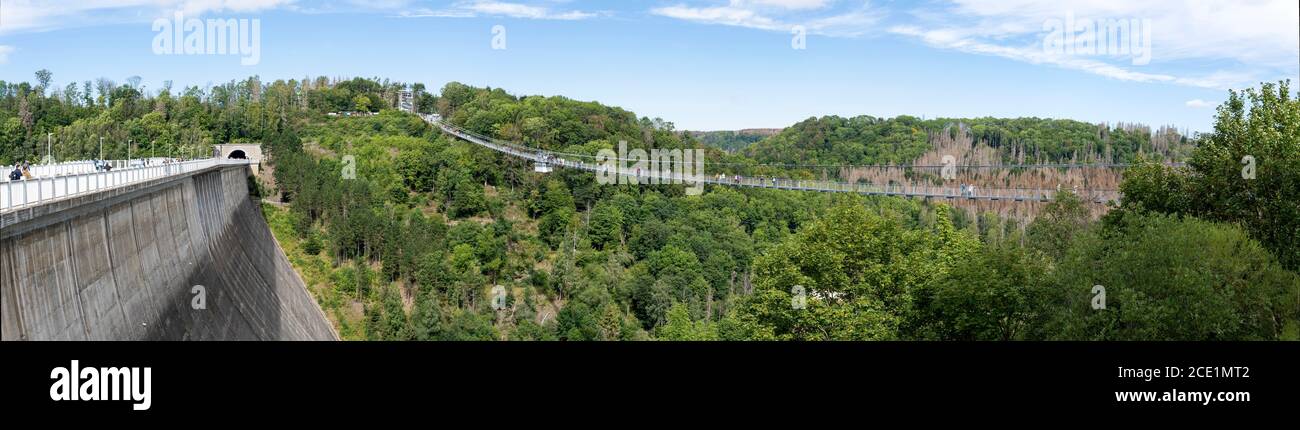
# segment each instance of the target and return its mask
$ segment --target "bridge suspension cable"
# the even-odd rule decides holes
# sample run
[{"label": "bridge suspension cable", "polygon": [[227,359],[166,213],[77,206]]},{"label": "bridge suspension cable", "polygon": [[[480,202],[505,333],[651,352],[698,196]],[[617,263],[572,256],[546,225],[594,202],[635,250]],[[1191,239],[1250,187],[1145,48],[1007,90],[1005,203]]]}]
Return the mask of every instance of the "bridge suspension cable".
[{"label": "bridge suspension cable", "polygon": [[[1043,202],[1052,200],[1057,190],[1037,188],[995,188],[978,190],[974,187],[949,187],[901,184],[877,184],[767,177],[760,178],[720,175],[713,176],[704,175],[697,179],[704,183],[723,186],[823,192],[839,192],[869,195],[885,195],[933,198],[979,200],[1001,200]],[[550,166],[569,168],[601,173],[606,171],[606,164],[588,160],[595,160],[598,156],[541,150],[516,143],[478,134],[447,123],[432,115],[421,115],[425,121],[460,139],[498,152]],[[648,170],[636,173],[637,182],[680,181],[684,179],[679,172],[667,174]],[[1098,203],[1105,203],[1119,198],[1116,190],[1078,190],[1092,194],[1088,200]],[[615,161],[641,161],[621,158],[606,158]],[[619,172],[628,177],[628,172]]]},{"label": "bridge suspension cable", "polygon": [[[951,165],[887,164],[872,165],[858,164],[813,164],[791,163],[748,163],[703,161],[703,165],[714,166],[768,167],[789,168],[833,168],[856,169],[933,169],[953,168],[960,169],[985,169],[1010,170],[1051,168],[1056,169],[1102,169],[1125,168],[1137,165],[1133,163],[1042,163],[1020,164],[955,164]],[[512,146],[523,149],[532,149],[513,142],[502,140],[461,128],[457,128],[464,133],[485,140],[494,142],[501,145]],[[558,151],[545,151],[550,154],[575,158],[596,159],[595,155]],[[1187,165],[1181,162],[1162,162],[1161,166],[1180,167]],[[616,161],[637,161],[629,158],[607,158]]]}]

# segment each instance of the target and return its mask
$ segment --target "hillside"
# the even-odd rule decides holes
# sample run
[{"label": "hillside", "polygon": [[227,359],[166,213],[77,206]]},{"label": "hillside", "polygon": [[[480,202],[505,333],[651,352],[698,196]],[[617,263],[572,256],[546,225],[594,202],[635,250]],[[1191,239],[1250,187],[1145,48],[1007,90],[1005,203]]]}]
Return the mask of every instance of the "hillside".
[{"label": "hillside", "polygon": [[[1255,131],[1295,128],[1295,100],[1251,93],[1250,115],[1242,108],[1222,111],[1220,132],[1197,141],[1187,169],[1143,163],[1105,184],[1125,189],[1126,199],[1099,221],[1088,212],[1095,206],[1063,193],[1031,222],[990,211],[955,211],[941,203],[896,198],[708,187],[701,196],[688,196],[679,185],[599,185],[591,174],[564,169],[541,175],[524,162],[442,135],[412,114],[392,110],[399,83],[363,79],[282,81],[265,84],[253,77],[211,90],[185,89],[180,97],[119,85],[101,101],[47,96],[26,84],[9,87],[0,100],[0,123],[6,124],[0,153],[12,160],[37,157],[37,136],[50,132],[70,141],[60,158],[90,157],[97,149],[86,136],[91,129],[124,138],[105,143],[109,155],[143,150],[126,142],[149,142],[148,149],[173,153],[198,150],[215,141],[262,141],[275,177],[264,213],[294,266],[345,339],[404,340],[555,340],[1102,339],[1295,339],[1300,336],[1300,293],[1294,232],[1295,135]],[[728,174],[798,177],[884,174],[806,165],[930,162],[945,151],[959,150],[960,159],[985,162],[1140,160],[1139,153],[1182,157],[1190,143],[1181,136],[1058,120],[1022,119],[927,120],[823,117],[802,122],[733,154],[710,148],[705,161]],[[551,150],[589,155],[625,140],[639,148],[689,148],[705,146],[664,119],[640,118],[625,109],[560,97],[517,96],[501,90],[450,83],[437,94],[422,93],[418,106],[475,132]],[[1222,182],[1241,166],[1227,148],[1244,148],[1261,157],[1259,183]],[[1112,312],[1094,312],[1090,306],[1093,285],[1104,285]],[[341,110],[377,113],[373,115],[329,116]],[[1251,134],[1228,132],[1249,120]],[[983,180],[1015,181],[998,173]],[[935,180],[923,172],[906,180]],[[1268,85],[1260,92],[1290,91]]]},{"label": "hillside", "polygon": [[730,152],[742,150],[759,141],[779,133],[782,129],[744,129],[732,131],[690,131],[684,132],[692,138],[704,145]]},{"label": "hillside", "polygon": [[793,163],[809,165],[852,165],[909,164],[949,142],[967,140],[976,148],[989,148],[989,153],[979,159],[964,160],[988,164],[1101,163],[1132,163],[1140,153],[1160,159],[1182,160],[1191,150],[1190,140],[1169,127],[1153,130],[1147,126],[1124,124],[1110,126],[1076,121],[1033,118],[1000,119],[996,118],[943,118],[924,120],[909,116],[891,118],[826,116],[802,121],[746,149],[745,154],[763,163]]}]

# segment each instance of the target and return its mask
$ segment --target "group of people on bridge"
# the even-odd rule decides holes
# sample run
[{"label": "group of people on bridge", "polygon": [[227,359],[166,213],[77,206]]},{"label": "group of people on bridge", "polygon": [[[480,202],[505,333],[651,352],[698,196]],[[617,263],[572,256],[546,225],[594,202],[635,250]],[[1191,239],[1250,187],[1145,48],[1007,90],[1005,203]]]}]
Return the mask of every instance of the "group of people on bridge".
[{"label": "group of people on bridge", "polygon": [[15,165],[13,170],[8,175],[9,180],[13,181],[30,179],[32,176],[30,172],[30,163],[25,161],[16,165]]},{"label": "group of people on bridge", "polygon": [[[32,164],[26,160],[17,164],[8,172],[7,176],[10,181],[25,180],[29,180],[37,176],[33,173]],[[183,162],[184,160],[180,158],[155,158],[151,159],[136,159],[125,162],[132,167],[144,167],[159,164],[163,165]],[[92,159],[89,162],[95,172],[108,172],[115,169],[114,164],[108,160]],[[75,172],[80,172],[77,170],[64,170],[68,173]],[[81,162],[73,162],[76,164]]]}]

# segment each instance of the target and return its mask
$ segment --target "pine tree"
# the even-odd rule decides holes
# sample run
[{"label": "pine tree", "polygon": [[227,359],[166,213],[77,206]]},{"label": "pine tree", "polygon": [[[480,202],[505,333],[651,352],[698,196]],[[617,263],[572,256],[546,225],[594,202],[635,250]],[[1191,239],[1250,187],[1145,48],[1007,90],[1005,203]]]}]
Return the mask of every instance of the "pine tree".
[{"label": "pine tree", "polygon": [[400,294],[390,288],[386,288],[384,293],[383,304],[384,309],[383,316],[383,328],[385,335],[385,340],[410,340],[414,338],[407,316],[404,310]]},{"label": "pine tree", "polygon": [[414,335],[415,339],[423,341],[440,340],[442,333],[441,311],[438,298],[432,286],[424,286],[417,294],[414,311],[412,317]]}]

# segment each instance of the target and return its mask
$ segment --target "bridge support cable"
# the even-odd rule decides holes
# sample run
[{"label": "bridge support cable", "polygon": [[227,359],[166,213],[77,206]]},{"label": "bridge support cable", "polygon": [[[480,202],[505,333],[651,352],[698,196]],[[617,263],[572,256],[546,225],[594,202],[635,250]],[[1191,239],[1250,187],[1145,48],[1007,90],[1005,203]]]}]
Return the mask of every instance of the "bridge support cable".
[{"label": "bridge support cable", "polygon": [[[698,179],[703,183],[721,186],[819,192],[848,193],[871,195],[916,197],[932,199],[1034,202],[1052,202],[1057,189],[1007,188],[982,189],[976,192],[954,187],[940,187],[924,185],[850,183],[846,182],[779,178],[759,178],[719,175],[711,176],[705,175]],[[508,155],[532,161],[537,165],[547,166],[545,170],[549,171],[554,167],[576,169],[593,172],[602,172],[603,164],[585,161],[575,161],[556,153],[542,150],[477,134],[434,118],[430,115],[422,115],[423,119],[446,133],[471,143]],[[664,175],[660,172],[646,171],[646,178],[668,182],[681,180],[680,176]],[[1089,200],[1095,203],[1106,203],[1118,197],[1117,193],[1104,197],[1099,196]]]}]

